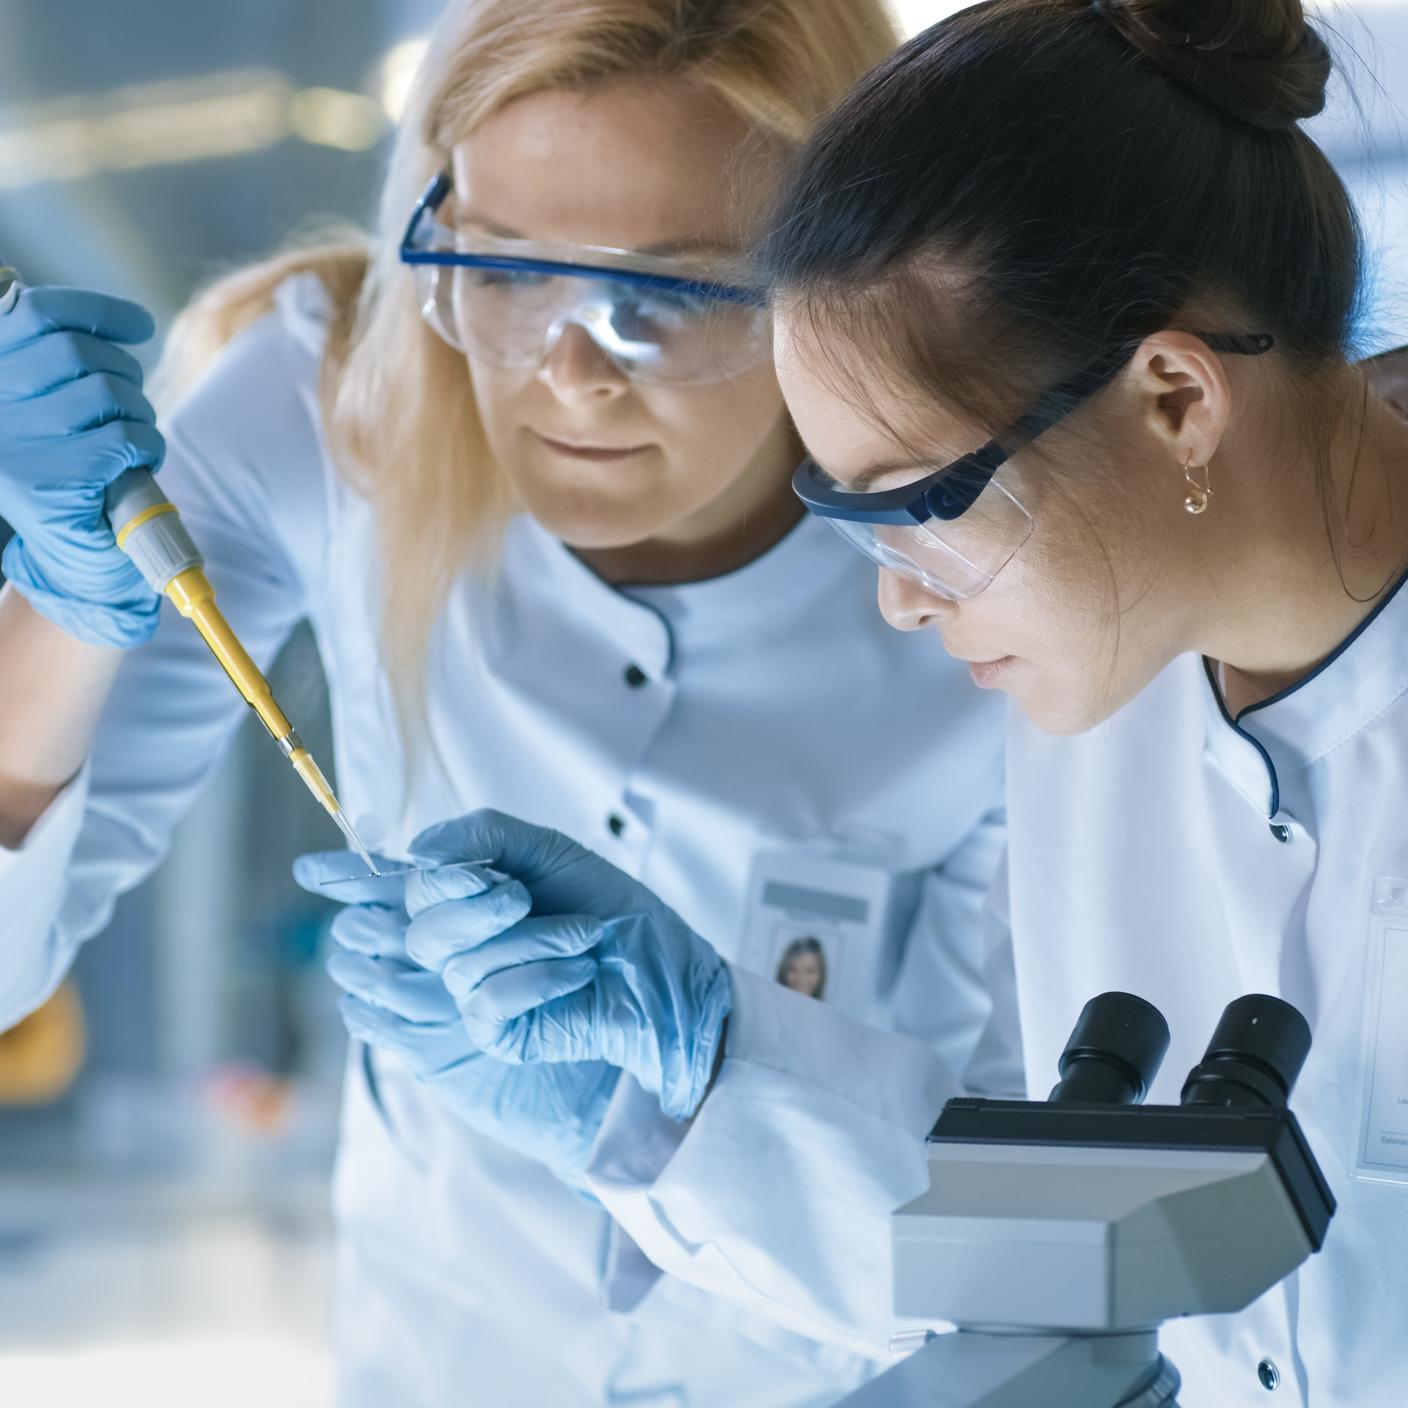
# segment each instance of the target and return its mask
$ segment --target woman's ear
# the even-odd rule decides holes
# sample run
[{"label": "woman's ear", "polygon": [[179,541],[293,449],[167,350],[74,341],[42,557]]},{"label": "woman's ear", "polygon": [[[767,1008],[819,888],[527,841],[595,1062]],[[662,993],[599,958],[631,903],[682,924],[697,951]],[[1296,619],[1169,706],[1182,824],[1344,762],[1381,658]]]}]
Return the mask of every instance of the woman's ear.
[{"label": "woman's ear", "polygon": [[1217,452],[1231,414],[1231,390],[1220,356],[1194,334],[1168,330],[1146,337],[1131,362],[1128,375],[1139,401],[1140,419],[1155,440],[1168,446],[1170,458],[1180,466],[1208,464]]},{"label": "woman's ear", "polygon": [[1371,389],[1404,419],[1408,421],[1408,347],[1374,357],[1363,364]]}]

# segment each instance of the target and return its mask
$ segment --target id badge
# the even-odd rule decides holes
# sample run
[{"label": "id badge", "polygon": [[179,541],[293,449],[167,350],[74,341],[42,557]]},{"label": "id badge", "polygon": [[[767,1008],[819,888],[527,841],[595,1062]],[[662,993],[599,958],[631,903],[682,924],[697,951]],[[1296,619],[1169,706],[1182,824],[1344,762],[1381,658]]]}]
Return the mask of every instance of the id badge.
[{"label": "id badge", "polygon": [[1375,883],[1364,1002],[1359,1135],[1354,1171],[1358,1178],[1408,1184],[1408,1023],[1404,1015],[1408,1010],[1408,878],[1383,877]]},{"label": "id badge", "polygon": [[882,866],[804,850],[757,854],[748,885],[743,941],[738,961],[750,971],[834,1006],[847,1015],[864,1020],[878,993],[887,959],[895,887],[890,873]]}]

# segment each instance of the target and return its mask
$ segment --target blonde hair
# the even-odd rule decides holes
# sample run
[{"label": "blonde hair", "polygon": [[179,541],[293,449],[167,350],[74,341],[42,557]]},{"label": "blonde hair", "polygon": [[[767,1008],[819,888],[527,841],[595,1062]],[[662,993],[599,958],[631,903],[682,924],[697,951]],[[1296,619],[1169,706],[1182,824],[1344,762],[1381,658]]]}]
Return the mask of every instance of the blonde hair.
[{"label": "blonde hair", "polygon": [[455,578],[469,563],[491,563],[514,505],[506,477],[492,462],[467,384],[468,363],[424,325],[412,271],[398,261],[399,241],[411,208],[429,181],[447,167],[451,149],[517,97],[627,78],[687,76],[704,85],[764,135],[796,145],[828,107],[899,42],[886,0],[453,0],[434,32],[394,145],[375,234],[297,251],[225,278],[196,300],[174,327],[161,386],[166,395],[190,381],[223,343],[270,309],[277,286],[295,273],[315,272],[328,289],[334,309],[321,391],[328,442],[344,473],[371,499],[377,509],[383,578],[381,651],[406,728],[416,732],[423,698],[422,681],[430,630]]}]

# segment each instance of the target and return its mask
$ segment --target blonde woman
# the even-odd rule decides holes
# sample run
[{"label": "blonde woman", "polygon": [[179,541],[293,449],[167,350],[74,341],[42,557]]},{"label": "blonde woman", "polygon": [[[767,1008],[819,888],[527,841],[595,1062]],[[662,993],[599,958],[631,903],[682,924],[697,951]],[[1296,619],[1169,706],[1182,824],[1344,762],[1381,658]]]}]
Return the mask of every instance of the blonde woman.
[{"label": "blonde woman", "polygon": [[[769,1012],[793,1048],[852,1052],[877,1085],[773,1076],[765,1051],[726,1053],[711,1109],[722,1119],[732,1098],[830,1116],[846,1138],[900,1151],[888,1175],[897,1201],[924,1172],[908,1151],[957,1081],[985,1012],[975,919],[1000,846],[1001,712],[956,668],[873,621],[868,574],[824,526],[803,522],[788,483],[799,450],[770,363],[770,327],[735,266],[778,164],[830,101],[895,42],[880,0],[458,0],[440,25],[394,154],[376,241],[302,254],[227,280],[194,307],[172,339],[176,373],[204,364],[159,434],[126,343],[151,331],[142,311],[92,293],[33,289],[0,318],[0,513],[16,527],[0,603],[0,670],[11,685],[0,730],[0,1026],[41,1004],[121,892],[151,870],[241,714],[239,703],[184,622],[165,619],[101,525],[102,486],[127,463],[153,463],[204,550],[233,624],[263,662],[302,617],[315,627],[330,684],[341,797],[360,830],[396,855],[427,825],[486,804],[529,817],[597,848],[670,901],[728,963],[713,1000]],[[527,1071],[475,1051],[439,978],[408,962],[394,893],[340,917],[333,966],[354,1035],[335,1199],[340,1231],[339,1350],[344,1404],[805,1404],[830,1402],[869,1371],[869,1361],[659,1274],[583,1185],[588,1152],[606,1121],[647,1153],[656,1127],[632,1113],[639,1091],[604,1062]],[[876,962],[847,998],[866,1026],[775,985],[765,953],[746,971],[750,882],[779,856],[830,855],[862,879]],[[302,877],[315,887],[331,863],[312,860]]]}]

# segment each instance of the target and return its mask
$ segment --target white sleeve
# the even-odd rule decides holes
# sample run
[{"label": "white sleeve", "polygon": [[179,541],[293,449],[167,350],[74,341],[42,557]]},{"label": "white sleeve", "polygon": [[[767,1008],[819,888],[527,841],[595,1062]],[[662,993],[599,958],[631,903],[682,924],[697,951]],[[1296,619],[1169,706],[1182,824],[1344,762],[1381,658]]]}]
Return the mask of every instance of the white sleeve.
[{"label": "white sleeve", "polygon": [[[117,896],[142,880],[164,855],[172,828],[213,768],[246,707],[191,625],[164,601],[157,634],[123,662],[83,773],[58,796],[17,851],[0,848],[0,912],[6,916],[0,941],[0,1031],[41,1005],[58,985],[81,943],[105,927]],[[219,604],[256,662],[266,668],[305,609],[309,559],[280,529],[297,522],[308,544],[320,543],[325,512],[318,436],[299,386],[316,386],[317,355],[292,337],[274,312],[236,339],[164,427],[169,453],[158,478],[201,548]]]},{"label": "white sleeve", "polygon": [[880,1359],[900,1323],[891,1311],[890,1214],[928,1187],[924,1141],[945,1101],[979,1079],[996,1092],[1020,1088],[1020,1066],[1002,1015],[987,993],[1009,955],[987,900],[1006,841],[1001,809],[992,811],[959,850],[929,876],[900,967],[891,1014],[899,1032],[863,1025],[777,984],[731,967],[734,1004],[719,1076],[694,1121],[684,1126],[661,1116],[657,1102],[628,1079],[621,1083],[587,1171],[592,1190],[627,1235],[662,1270],[817,1339]]},{"label": "white sleeve", "polygon": [[889,1213],[927,1188],[924,1140],[946,1098],[954,1092],[953,1075],[930,1047],[911,1037],[870,1028],[772,981],[730,967],[734,997],[724,1060],[708,1097],[688,1127],[662,1116],[657,1101],[623,1080],[593,1153],[588,1185],[625,1232],[659,1268],[713,1294],[723,1295],[805,1334],[878,1359],[884,1357],[896,1322],[890,1308]]},{"label": "white sleeve", "polygon": [[961,1077],[965,1094],[990,1098],[1029,1099],[1020,1024],[1008,898],[1008,857],[1004,854],[983,906],[981,918],[983,942],[983,984],[989,1002],[986,1023],[969,1056]]},{"label": "white sleeve", "polygon": [[917,913],[909,931],[891,1001],[893,1028],[925,1040],[937,1053],[954,1076],[954,1094],[1012,1095],[1022,1091],[1021,1045],[1012,1045],[1014,1001],[1007,975],[1011,965],[1010,938],[993,905],[997,888],[1005,894],[1006,812],[1000,804],[991,809],[958,848],[926,877]]}]

